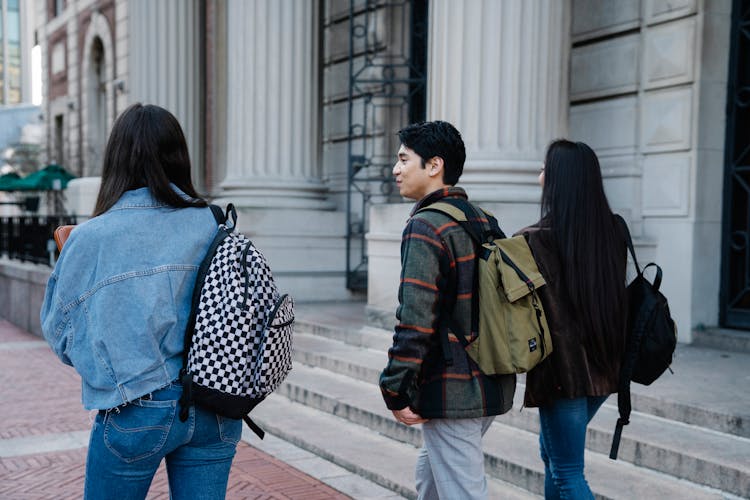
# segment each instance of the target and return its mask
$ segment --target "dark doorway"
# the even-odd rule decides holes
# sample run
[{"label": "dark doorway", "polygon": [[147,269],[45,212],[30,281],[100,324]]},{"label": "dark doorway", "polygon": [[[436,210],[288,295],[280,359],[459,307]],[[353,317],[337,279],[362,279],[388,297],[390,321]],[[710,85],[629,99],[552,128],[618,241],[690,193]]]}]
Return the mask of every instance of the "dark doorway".
[{"label": "dark doorway", "polygon": [[51,159],[53,163],[60,165],[65,165],[64,150],[64,122],[63,115],[56,115],[54,118],[54,135],[53,144],[54,158]]},{"label": "dark doorway", "polygon": [[733,0],[731,43],[728,83],[727,121],[725,149],[725,169],[721,284],[720,305],[720,324],[727,328],[750,329],[750,105],[750,0]]},{"label": "dark doorway", "polygon": [[99,37],[95,37],[91,45],[89,67],[87,78],[87,87],[86,91],[87,105],[88,131],[87,136],[86,175],[92,176],[101,175],[104,148],[106,143],[107,124],[106,109],[106,102],[107,94],[105,68],[105,51],[102,41]]},{"label": "dark doorway", "polygon": [[368,213],[370,205],[401,199],[393,191],[394,186],[391,173],[395,152],[398,148],[395,132],[407,124],[425,120],[426,110],[428,0],[367,0],[363,2],[351,1],[349,16],[349,81],[348,114],[347,265],[347,288],[354,290],[366,290],[368,257],[366,251],[365,236],[369,228]]}]

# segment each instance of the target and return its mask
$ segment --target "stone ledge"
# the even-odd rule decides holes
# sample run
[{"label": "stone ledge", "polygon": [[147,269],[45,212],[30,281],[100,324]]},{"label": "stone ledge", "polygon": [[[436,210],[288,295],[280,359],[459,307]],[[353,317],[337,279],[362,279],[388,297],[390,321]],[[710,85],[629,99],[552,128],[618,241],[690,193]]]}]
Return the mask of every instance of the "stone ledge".
[{"label": "stone ledge", "polygon": [[5,258],[0,258],[0,316],[12,323],[38,336],[42,336],[39,314],[43,299],[47,281],[52,270],[46,266],[13,260]]},{"label": "stone ledge", "polygon": [[734,352],[750,353],[750,332],[741,330],[737,330],[717,328],[705,328],[703,329],[694,329],[692,333],[692,344],[698,346]]}]

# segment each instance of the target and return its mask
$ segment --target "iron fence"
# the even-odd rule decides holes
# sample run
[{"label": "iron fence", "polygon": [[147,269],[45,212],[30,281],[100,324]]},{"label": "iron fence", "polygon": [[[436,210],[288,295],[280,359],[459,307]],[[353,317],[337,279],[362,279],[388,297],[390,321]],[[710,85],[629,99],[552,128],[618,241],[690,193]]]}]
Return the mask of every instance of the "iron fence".
[{"label": "iron fence", "polygon": [[727,93],[727,110],[725,152],[725,166],[722,257],[722,275],[720,297],[720,324],[725,327],[750,330],[750,136],[748,132],[750,125],[750,0],[733,0],[729,77]]},{"label": "iron fence", "polygon": [[0,217],[0,255],[4,255],[11,259],[41,264],[52,265],[59,254],[53,242],[53,235],[55,228],[61,225],[76,224],[76,216],[63,215],[65,216],[26,216]]},{"label": "iron fence", "polygon": [[428,0],[351,0],[349,12],[349,56],[348,132],[347,247],[347,288],[354,290],[367,289],[367,257],[365,236],[369,229],[368,211],[371,205],[376,202],[401,200],[393,191],[394,185],[392,173],[395,153],[399,145],[395,132],[409,123],[424,120],[426,109],[428,14]]}]

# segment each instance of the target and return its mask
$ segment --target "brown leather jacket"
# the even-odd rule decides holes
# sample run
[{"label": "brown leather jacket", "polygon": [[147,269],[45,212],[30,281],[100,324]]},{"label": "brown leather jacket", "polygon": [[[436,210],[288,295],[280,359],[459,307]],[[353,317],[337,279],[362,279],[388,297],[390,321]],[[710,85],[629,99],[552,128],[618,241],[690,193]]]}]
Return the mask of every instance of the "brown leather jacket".
[{"label": "brown leather jacket", "polygon": [[[550,240],[550,231],[535,224],[522,230],[517,234],[526,233],[529,244],[542,274],[547,282],[547,286],[541,288],[539,293],[548,319],[553,348],[552,354],[526,375],[525,406],[532,407],[544,406],[557,399],[607,395],[617,392],[619,377],[607,375],[597,368],[586,349],[583,340],[586,333],[574,317],[571,307],[567,303],[567,296],[561,285],[561,262]],[[623,242],[622,266],[623,286],[625,286],[626,249]],[[619,373],[621,359],[612,359],[607,362],[614,367],[613,373]],[[617,333],[624,336],[625,332],[624,316]]]}]

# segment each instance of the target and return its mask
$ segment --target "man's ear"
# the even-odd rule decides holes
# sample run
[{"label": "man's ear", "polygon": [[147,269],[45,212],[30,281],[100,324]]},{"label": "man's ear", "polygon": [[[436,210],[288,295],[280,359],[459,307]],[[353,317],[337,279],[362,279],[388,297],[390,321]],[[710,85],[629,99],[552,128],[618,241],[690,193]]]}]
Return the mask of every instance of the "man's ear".
[{"label": "man's ear", "polygon": [[439,176],[442,178],[444,166],[444,161],[440,156],[435,156],[428,161],[426,167],[428,171],[428,175],[431,177]]}]

